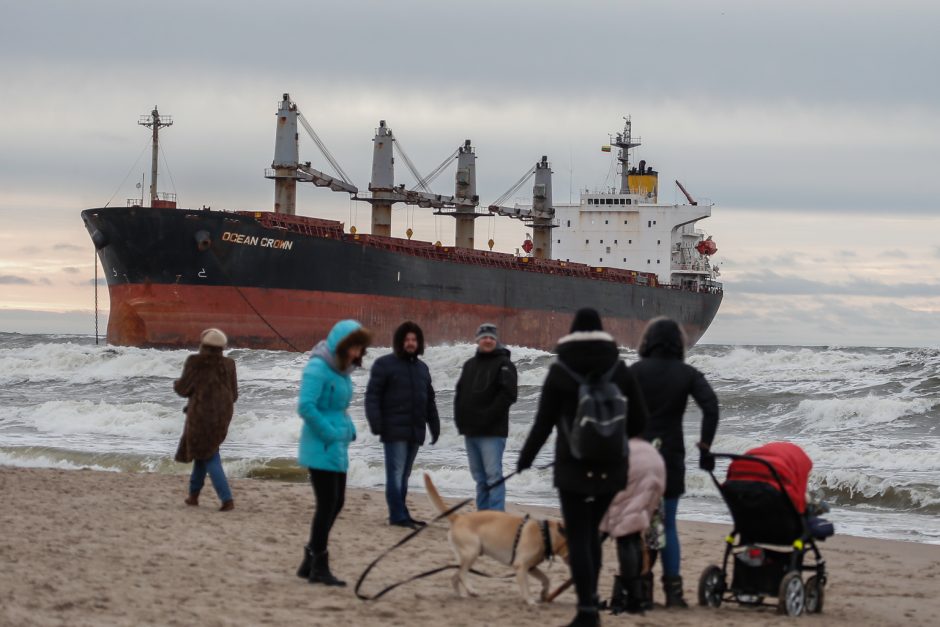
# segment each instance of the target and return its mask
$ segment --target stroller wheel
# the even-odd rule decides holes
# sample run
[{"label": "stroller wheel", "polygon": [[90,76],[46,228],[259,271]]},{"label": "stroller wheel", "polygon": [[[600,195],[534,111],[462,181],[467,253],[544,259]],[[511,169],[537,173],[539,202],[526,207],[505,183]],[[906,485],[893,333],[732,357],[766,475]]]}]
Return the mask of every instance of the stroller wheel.
[{"label": "stroller wheel", "polygon": [[721,605],[725,588],[725,576],[721,568],[715,565],[709,565],[702,573],[699,580],[698,591],[698,605],[717,608]]},{"label": "stroller wheel", "polygon": [[816,575],[812,575],[805,583],[806,596],[805,603],[805,609],[807,613],[822,613],[824,602],[824,584]]},{"label": "stroller wheel", "polygon": [[806,606],[806,591],[798,571],[791,571],[784,576],[780,583],[778,599],[778,612],[790,616],[798,616],[802,614]]}]

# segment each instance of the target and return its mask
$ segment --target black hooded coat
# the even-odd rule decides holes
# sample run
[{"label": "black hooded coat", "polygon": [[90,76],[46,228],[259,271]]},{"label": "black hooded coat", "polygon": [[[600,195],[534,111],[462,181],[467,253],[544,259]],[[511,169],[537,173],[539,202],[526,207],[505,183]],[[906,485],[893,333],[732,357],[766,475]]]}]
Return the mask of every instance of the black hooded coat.
[{"label": "black hooded coat", "polygon": [[[379,435],[382,442],[403,441],[420,444],[425,443],[426,433],[430,431],[432,443],[438,439],[440,432],[440,424],[431,377],[428,366],[418,358],[424,351],[423,333],[418,325],[412,322],[404,322],[396,331],[393,338],[393,353],[377,359],[372,366],[365,399],[366,416],[373,434]],[[416,333],[419,347],[414,355],[404,352],[404,339],[408,333]]]},{"label": "black hooded coat", "polygon": [[[518,469],[529,468],[554,428],[564,421],[566,428],[558,428],[556,435],[554,474],[554,486],[560,490],[589,496],[617,492],[627,484],[627,460],[605,464],[580,461],[572,455],[566,434],[571,428],[578,400],[578,383],[556,363],[550,368],[543,386],[535,421],[519,456]],[[557,348],[558,359],[578,374],[589,377],[600,377],[617,363],[612,380],[628,399],[627,436],[632,437],[643,434],[647,421],[647,413],[640,389],[629,369],[620,359],[617,345],[610,335],[602,331],[576,331],[560,339]]]},{"label": "black hooded coat", "polygon": [[629,368],[641,388],[650,417],[643,436],[650,441],[661,439],[661,451],[667,470],[665,498],[677,498],[685,492],[685,462],[686,453],[683,430],[683,420],[689,396],[693,398],[702,412],[700,441],[710,447],[716,433],[719,417],[719,406],[717,397],[702,373],[684,362],[684,342],[678,324],[668,318],[650,322],[641,340],[638,351],[640,359]]}]

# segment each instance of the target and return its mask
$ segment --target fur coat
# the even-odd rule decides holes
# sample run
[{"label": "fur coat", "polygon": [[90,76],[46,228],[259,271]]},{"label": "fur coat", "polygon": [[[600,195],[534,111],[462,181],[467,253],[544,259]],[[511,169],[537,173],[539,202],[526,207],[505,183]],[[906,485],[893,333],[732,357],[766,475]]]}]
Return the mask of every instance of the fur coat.
[{"label": "fur coat", "polygon": [[176,462],[188,463],[197,460],[205,460],[214,456],[224,441],[233,415],[234,404],[238,396],[235,361],[222,355],[222,351],[203,348],[200,353],[187,357],[181,378],[174,382],[174,391],[188,399],[185,425],[175,457]]}]

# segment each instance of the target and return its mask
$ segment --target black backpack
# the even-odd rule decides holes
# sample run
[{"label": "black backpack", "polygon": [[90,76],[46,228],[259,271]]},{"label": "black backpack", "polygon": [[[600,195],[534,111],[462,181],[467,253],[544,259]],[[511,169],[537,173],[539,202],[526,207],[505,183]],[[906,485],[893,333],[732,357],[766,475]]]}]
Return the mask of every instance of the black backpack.
[{"label": "black backpack", "polygon": [[613,374],[621,363],[620,359],[606,372],[597,379],[592,380],[576,373],[561,361],[555,361],[578,385],[578,401],[570,431],[566,426],[566,422],[562,420],[572,456],[581,461],[606,463],[623,461],[629,454],[627,431],[627,400],[617,385],[612,382]]}]

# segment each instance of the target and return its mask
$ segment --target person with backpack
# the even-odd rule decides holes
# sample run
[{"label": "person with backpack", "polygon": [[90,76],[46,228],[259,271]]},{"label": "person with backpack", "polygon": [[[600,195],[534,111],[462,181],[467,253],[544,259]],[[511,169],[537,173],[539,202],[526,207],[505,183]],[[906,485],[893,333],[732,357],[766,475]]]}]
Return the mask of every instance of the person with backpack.
[{"label": "person with backpack", "polygon": [[[719,408],[717,396],[701,372],[684,362],[686,339],[681,327],[672,319],[660,317],[649,322],[641,338],[638,350],[639,360],[629,368],[643,392],[650,415],[644,435],[648,441],[661,440],[660,452],[666,465],[666,483],[664,502],[665,545],[661,551],[663,568],[662,583],[668,607],[685,608],[687,604],[683,596],[683,584],[680,572],[681,556],[676,520],[679,497],[684,493],[685,463],[686,454],[683,429],[683,420],[690,395],[702,411],[700,442],[696,445],[700,452],[699,466],[706,470],[714,469],[714,458],[708,454],[718,426]],[[652,572],[648,576],[651,589]]]},{"label": "person with backpack", "polygon": [[505,511],[505,487],[502,483],[491,489],[487,487],[499,481],[503,475],[502,460],[509,429],[509,409],[517,399],[517,370],[510,358],[510,351],[499,342],[497,327],[489,322],[479,326],[476,334],[477,352],[464,364],[456,386],[454,404],[454,418],[459,433],[464,436],[471,473],[476,483],[476,510]]},{"label": "person with backpack", "polygon": [[187,357],[181,377],[174,382],[174,391],[188,400],[185,410],[186,421],[175,457],[177,462],[194,464],[190,479],[188,496],[184,502],[190,506],[197,506],[207,473],[221,503],[220,511],[230,511],[234,509],[234,500],[221,462],[220,447],[226,438],[238,396],[236,365],[233,359],[224,356],[223,351],[227,344],[227,337],[220,329],[211,328],[202,331],[199,352]]},{"label": "person with backpack", "polygon": [[628,438],[642,434],[646,427],[647,413],[641,392],[632,374],[620,358],[617,345],[612,336],[604,332],[599,313],[586,307],[575,314],[570,333],[558,340],[557,358],[550,368],[543,386],[534,423],[519,456],[517,469],[521,472],[531,467],[536,456],[553,431],[557,427],[554,463],[554,484],[558,491],[569,550],[569,564],[578,599],[578,612],[568,627],[599,626],[597,586],[601,563],[601,543],[599,525],[616,493],[627,485]]},{"label": "person with backpack", "polygon": [[412,518],[406,502],[408,483],[419,447],[425,443],[426,434],[430,431],[431,445],[435,444],[440,434],[440,423],[429,367],[420,359],[425,347],[422,329],[415,322],[405,321],[393,333],[393,352],[377,359],[372,366],[365,396],[365,412],[372,433],[379,436],[384,450],[386,485],[385,493],[389,515],[388,521],[390,525],[415,529],[426,524]]}]

